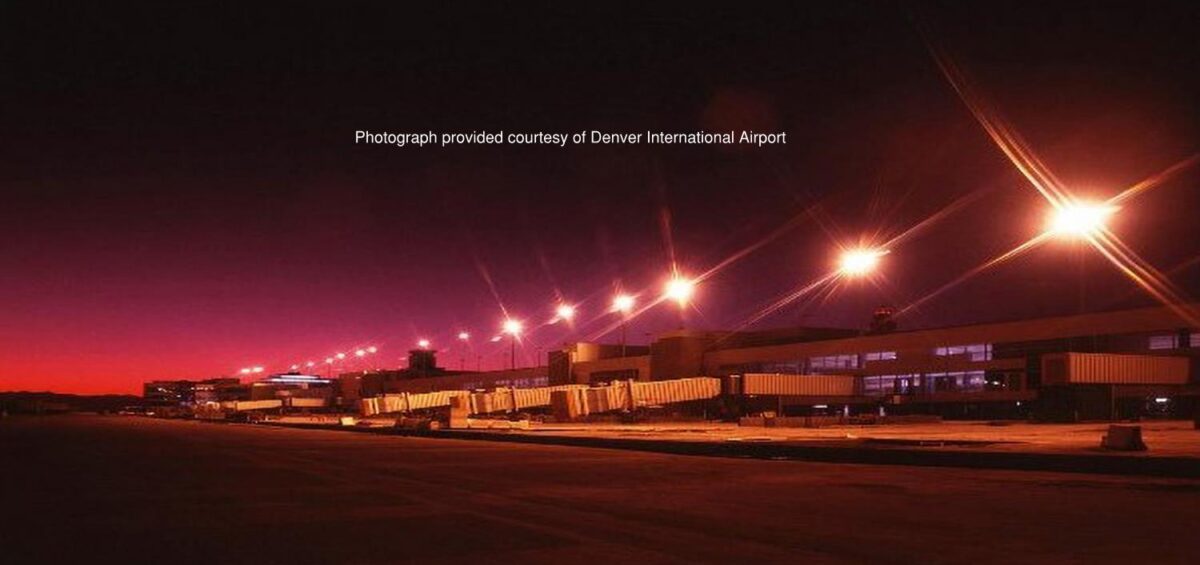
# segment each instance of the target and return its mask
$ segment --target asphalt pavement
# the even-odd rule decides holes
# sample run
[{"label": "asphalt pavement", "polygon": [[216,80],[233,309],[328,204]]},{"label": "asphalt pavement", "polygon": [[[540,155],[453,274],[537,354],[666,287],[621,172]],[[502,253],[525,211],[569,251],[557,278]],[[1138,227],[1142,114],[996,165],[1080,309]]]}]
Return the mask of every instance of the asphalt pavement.
[{"label": "asphalt pavement", "polygon": [[1200,552],[1193,543],[1200,524],[1200,480],[975,469],[844,464],[686,456],[610,449],[421,438],[115,416],[56,416],[0,419],[0,483],[3,487],[0,542],[6,563],[373,563],[402,562],[508,563],[849,562],[939,563],[984,562],[1195,562]]}]

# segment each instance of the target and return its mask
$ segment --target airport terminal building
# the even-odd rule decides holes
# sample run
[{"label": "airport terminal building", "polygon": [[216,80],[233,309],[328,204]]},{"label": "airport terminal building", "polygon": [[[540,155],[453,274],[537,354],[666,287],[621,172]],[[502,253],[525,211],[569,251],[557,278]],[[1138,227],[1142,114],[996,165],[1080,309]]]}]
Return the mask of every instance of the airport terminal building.
[{"label": "airport terminal building", "polygon": [[[407,369],[344,373],[321,390],[331,409],[354,410],[362,400],[386,395],[586,385],[715,377],[721,379],[721,397],[705,407],[704,415],[737,416],[767,412],[785,415],[852,414],[931,414],[954,418],[1032,418],[1061,421],[1114,419],[1149,416],[1190,417],[1197,413],[1200,381],[1195,358],[1200,355],[1200,328],[1190,327],[1176,309],[1166,306],[941,328],[896,331],[886,323],[867,331],[806,327],[748,332],[679,330],[659,335],[646,347],[578,342],[549,353],[546,365],[503,371],[456,371],[438,366],[435,350],[413,349]],[[201,396],[200,388],[214,388],[223,393],[264,388],[212,380],[182,396],[161,381],[147,384],[146,398]]]},{"label": "airport terminal building", "polygon": [[[395,376],[377,387],[382,392],[426,392],[436,389],[477,389],[568,384],[601,384],[624,380],[653,381],[703,376],[723,378],[726,395],[741,396],[743,411],[771,410],[787,414],[810,414],[820,410],[901,414],[930,414],[966,418],[1035,417],[1058,420],[1127,418],[1148,415],[1187,416],[1195,412],[1200,385],[1194,358],[1200,355],[1200,329],[1189,327],[1172,307],[1149,308],[930,329],[867,332],[825,328],[796,328],[751,332],[675,331],[657,336],[648,347],[627,347],[579,342],[550,353],[547,365],[513,372],[451,373],[429,378]],[[774,375],[776,394],[748,395],[737,386],[739,376]],[[813,376],[839,376],[839,382]]]},{"label": "airport terminal building", "polygon": [[781,380],[794,379],[798,384],[811,375],[843,375],[853,377],[853,395],[803,394],[803,387],[794,389],[798,394],[780,396],[777,406],[786,412],[824,405],[872,406],[899,413],[930,413],[962,417],[1040,415],[1054,419],[1101,419],[1161,413],[1187,415],[1195,409],[1200,384],[1194,359],[1200,355],[1200,330],[1188,326],[1172,307],[1151,308],[941,328],[868,334],[827,329],[798,329],[742,333],[678,331],[658,336],[645,356],[570,362],[568,374],[551,375],[551,379],[590,384],[614,378],[669,379],[696,376],[727,377],[748,374],[778,374]]}]

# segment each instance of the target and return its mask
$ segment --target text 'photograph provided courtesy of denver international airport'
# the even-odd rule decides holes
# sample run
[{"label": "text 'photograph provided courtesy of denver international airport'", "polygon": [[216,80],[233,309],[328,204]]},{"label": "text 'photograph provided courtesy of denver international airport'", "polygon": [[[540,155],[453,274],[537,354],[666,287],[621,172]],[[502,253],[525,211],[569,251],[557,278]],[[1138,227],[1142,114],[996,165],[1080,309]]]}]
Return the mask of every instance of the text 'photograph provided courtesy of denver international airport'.
[{"label": "text 'photograph provided courtesy of denver international airport'", "polygon": [[130,5],[11,4],[0,8],[0,145],[0,562],[95,563],[1196,563],[1200,504],[1200,137],[1199,6],[1179,0],[1044,3],[855,0],[794,3],[562,3]]}]

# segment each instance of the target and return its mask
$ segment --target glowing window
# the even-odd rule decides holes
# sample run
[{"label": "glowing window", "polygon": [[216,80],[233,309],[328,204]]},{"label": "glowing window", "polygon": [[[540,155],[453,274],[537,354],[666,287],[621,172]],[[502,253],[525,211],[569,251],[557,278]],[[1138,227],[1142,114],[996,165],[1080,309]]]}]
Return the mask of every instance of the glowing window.
[{"label": "glowing window", "polygon": [[864,361],[874,361],[893,360],[897,359],[897,355],[895,351],[881,351],[877,352],[869,352],[864,354]]},{"label": "glowing window", "polygon": [[1149,349],[1154,350],[1174,349],[1178,347],[1178,336],[1174,334],[1167,335],[1162,335],[1150,336],[1148,344]]},{"label": "glowing window", "polygon": [[966,356],[972,361],[986,361],[992,359],[992,344],[988,343],[984,344],[978,344],[960,345],[939,347],[935,348],[934,354],[938,356]]},{"label": "glowing window", "polygon": [[852,354],[844,354],[840,355],[836,355],[813,357],[809,359],[809,365],[811,369],[852,369],[858,367],[858,355]]}]

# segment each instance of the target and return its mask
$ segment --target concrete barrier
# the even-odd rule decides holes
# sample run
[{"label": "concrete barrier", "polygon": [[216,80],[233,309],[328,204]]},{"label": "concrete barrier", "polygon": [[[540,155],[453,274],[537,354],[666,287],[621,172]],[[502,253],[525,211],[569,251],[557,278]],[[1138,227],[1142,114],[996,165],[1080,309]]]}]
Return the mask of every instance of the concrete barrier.
[{"label": "concrete barrier", "polygon": [[1102,437],[1101,446],[1106,449],[1124,451],[1143,451],[1148,449],[1142,438],[1141,426],[1119,425],[1110,425],[1108,429],[1108,433]]}]

